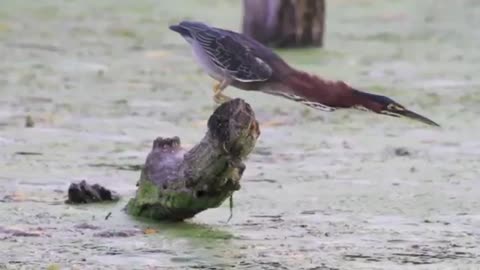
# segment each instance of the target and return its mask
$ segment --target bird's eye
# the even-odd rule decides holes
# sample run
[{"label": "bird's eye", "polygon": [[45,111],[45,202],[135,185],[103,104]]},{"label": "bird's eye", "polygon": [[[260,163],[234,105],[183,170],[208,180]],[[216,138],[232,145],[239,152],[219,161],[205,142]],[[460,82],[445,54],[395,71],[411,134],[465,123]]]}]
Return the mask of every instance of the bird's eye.
[{"label": "bird's eye", "polygon": [[403,111],[406,109],[400,105],[392,103],[387,105],[387,109],[393,111]]}]

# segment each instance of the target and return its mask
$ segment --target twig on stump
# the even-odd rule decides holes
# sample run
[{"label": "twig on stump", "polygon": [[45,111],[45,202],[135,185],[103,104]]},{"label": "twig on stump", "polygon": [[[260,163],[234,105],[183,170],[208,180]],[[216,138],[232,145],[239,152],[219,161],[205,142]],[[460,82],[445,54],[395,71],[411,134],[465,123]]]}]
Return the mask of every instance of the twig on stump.
[{"label": "twig on stump", "polygon": [[202,140],[188,152],[180,147],[180,138],[157,138],[153,143],[153,147],[146,160],[138,185],[136,197],[130,200],[127,206],[127,212],[132,215],[146,217],[158,220],[183,220],[191,217],[204,210],[217,207],[240,188],[240,179],[245,168],[243,161],[253,149],[260,133],[258,123],[250,106],[241,99],[234,99],[219,106],[208,121],[208,131]]}]

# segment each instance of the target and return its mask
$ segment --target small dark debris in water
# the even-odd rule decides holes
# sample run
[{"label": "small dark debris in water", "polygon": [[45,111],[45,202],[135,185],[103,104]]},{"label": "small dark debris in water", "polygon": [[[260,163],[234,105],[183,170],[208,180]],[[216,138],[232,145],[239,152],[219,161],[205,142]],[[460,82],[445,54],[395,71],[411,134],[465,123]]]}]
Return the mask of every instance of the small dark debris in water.
[{"label": "small dark debris in water", "polygon": [[43,155],[43,153],[37,152],[30,152],[24,151],[21,151],[13,153],[16,155]]},{"label": "small dark debris in water", "polygon": [[25,122],[25,127],[30,128],[34,127],[35,123],[32,117],[33,116],[28,115],[27,117],[26,115]]},{"label": "small dark debris in water", "polygon": [[114,168],[119,170],[138,171],[142,170],[143,166],[144,165],[128,165],[130,164],[125,165],[109,164],[103,163],[100,163],[96,164],[90,164],[87,166],[94,167],[105,167]]},{"label": "small dark debris in water", "polygon": [[160,253],[172,255],[176,255],[176,252],[166,249],[142,249],[138,251],[141,251],[139,252],[146,253]]},{"label": "small dark debris in water", "polygon": [[403,147],[397,147],[399,148],[395,148],[394,153],[397,156],[411,156],[411,152],[407,149]]},{"label": "small dark debris in water", "polygon": [[272,152],[269,148],[263,147],[257,147],[252,151],[256,154],[264,156],[272,156],[273,153]]},{"label": "small dark debris in water", "polygon": [[108,251],[104,254],[109,255],[118,255],[122,254],[122,252],[117,250],[111,250],[113,251]]},{"label": "small dark debris in water", "polygon": [[31,198],[24,193],[20,192],[15,192],[12,194],[8,194],[6,195],[2,198],[0,198],[0,202],[5,203],[29,202],[42,203],[47,203],[51,205],[56,205],[64,203],[61,200],[63,199],[54,199],[54,201],[41,198],[39,199],[35,198]]},{"label": "small dark debris in water", "polygon": [[302,211],[301,214],[304,215],[314,215],[319,211],[315,210],[304,210],[306,211]]},{"label": "small dark debris in water", "polygon": [[267,218],[271,220],[269,221],[276,222],[281,222],[285,220],[283,220],[281,215],[253,215],[250,217],[257,218]]},{"label": "small dark debris in water", "polygon": [[101,228],[98,226],[93,225],[86,223],[80,223],[82,224],[78,224],[74,226],[74,228],[79,229],[83,229],[96,230]]},{"label": "small dark debris in water", "polygon": [[[238,265],[235,264],[221,263],[217,263],[219,264],[211,265],[213,264],[201,265],[189,265],[188,269],[196,269],[215,270],[234,269],[238,269],[237,268]],[[245,268],[240,268],[243,269],[247,269]],[[250,269],[254,269],[252,268],[247,268]]]},{"label": "small dark debris in water", "polygon": [[172,257],[170,260],[171,262],[184,263],[190,262],[194,260],[193,259],[192,257],[182,256],[175,256],[177,257]]},{"label": "small dark debris in water", "polygon": [[347,254],[343,256],[343,257],[348,260],[365,259],[367,261],[372,261],[376,262],[380,261],[380,259],[372,257],[367,255],[357,254]]},{"label": "small dark debris in water", "polygon": [[110,212],[106,215],[105,220],[108,220],[109,218],[110,216],[111,218],[112,212]]},{"label": "small dark debris in water", "polygon": [[434,261],[449,259],[469,258],[473,258],[477,257],[473,254],[464,252],[460,252],[460,255],[456,252],[455,252],[451,254],[439,254],[417,253],[392,253],[392,255],[402,257],[406,257],[419,258],[422,260],[413,260],[409,259],[409,260],[405,259],[404,262],[418,264],[428,264],[436,262]]},{"label": "small dark debris in water", "polygon": [[[405,243],[406,241],[407,240],[399,239],[391,239],[386,241],[389,243]],[[412,247],[413,249],[413,246]]]},{"label": "small dark debris in water", "polygon": [[264,182],[271,183],[275,183],[278,181],[271,179],[252,179],[248,181],[251,182]]},{"label": "small dark debris in water", "polygon": [[410,170],[411,173],[413,173],[417,171],[418,170],[414,167],[411,167]]},{"label": "small dark debris in water", "polygon": [[242,223],[241,225],[246,226],[256,226],[261,225],[261,223],[255,222],[254,222],[251,220],[247,220],[247,221],[246,223]]},{"label": "small dark debris in water", "polygon": [[427,219],[426,219],[422,222],[427,223],[435,223],[445,225],[450,225],[450,222],[444,221],[434,221]]},{"label": "small dark debris in water", "polygon": [[283,217],[280,215],[253,215],[250,217],[261,218],[271,218],[275,219]]},{"label": "small dark debris in water", "polygon": [[91,185],[87,184],[85,180],[84,180],[79,183],[71,183],[68,192],[68,200],[65,202],[68,204],[79,204],[99,202],[110,201],[118,201],[120,197],[117,193],[106,188],[98,184]]},{"label": "small dark debris in water", "polygon": [[23,196],[19,196],[17,195],[19,194],[15,193],[10,195],[5,195],[4,197],[0,199],[0,202],[8,203],[13,202],[17,202],[24,201],[24,200]]},{"label": "small dark debris in water", "polygon": [[114,104],[121,105],[126,105],[128,104],[128,100],[126,99],[118,99],[120,100],[116,100],[115,99]]},{"label": "small dark debris in water", "polygon": [[399,252],[393,253],[386,257],[375,255],[372,256],[360,254],[347,254],[343,256],[346,260],[352,261],[363,260],[369,262],[378,262],[384,260],[395,262],[402,264],[413,264],[417,265],[424,264],[431,264],[436,263],[443,260],[462,259],[467,258],[473,258],[477,257],[474,254],[460,251],[460,252],[448,252],[443,251],[439,253],[432,250],[420,250],[420,253],[403,252]]},{"label": "small dark debris in water", "polygon": [[114,238],[115,237],[131,237],[136,235],[142,233],[142,231],[137,229],[131,229],[133,230],[114,231],[105,231],[94,234],[95,237]]},{"label": "small dark debris in water", "polygon": [[4,195],[6,196],[2,196],[4,197],[0,199],[0,202],[13,202],[15,201],[12,195]]},{"label": "small dark debris in water", "polygon": [[17,231],[12,233],[12,236],[21,237],[37,237],[41,236],[41,234],[37,232],[20,231]]},{"label": "small dark debris in water", "polygon": [[344,149],[351,149],[352,148],[348,142],[347,141],[343,141],[342,145]]},{"label": "small dark debris in water", "polygon": [[[281,269],[285,270],[290,269],[284,266],[280,263],[278,262],[264,261],[262,261],[257,260],[253,262],[257,264],[257,265],[261,265],[266,267],[258,267],[261,269]],[[260,254],[260,257],[267,257],[262,254]]]},{"label": "small dark debris in water", "polygon": [[321,266],[316,266],[309,268],[305,268],[308,270],[339,270],[339,268],[330,267],[326,265],[323,263],[322,262]]}]

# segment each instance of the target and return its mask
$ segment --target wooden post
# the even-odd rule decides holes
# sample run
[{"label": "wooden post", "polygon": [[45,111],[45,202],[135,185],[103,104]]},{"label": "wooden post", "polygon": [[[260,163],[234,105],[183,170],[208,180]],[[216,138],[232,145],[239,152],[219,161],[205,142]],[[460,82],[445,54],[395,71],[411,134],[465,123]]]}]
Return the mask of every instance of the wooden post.
[{"label": "wooden post", "polygon": [[129,214],[160,220],[183,220],[192,217],[198,213],[207,209],[217,207],[241,187],[239,182],[246,165],[242,162],[253,149],[260,133],[258,123],[250,106],[241,99],[234,99],[219,106],[208,121],[208,131],[202,140],[188,152],[180,146],[180,141],[179,137],[167,138],[158,138],[154,141],[152,149],[147,158],[140,177],[136,197],[130,200],[126,209]]},{"label": "wooden post", "polygon": [[292,47],[323,46],[323,38],[325,27],[325,0],[244,0],[243,33],[253,38],[266,45],[277,47]]}]

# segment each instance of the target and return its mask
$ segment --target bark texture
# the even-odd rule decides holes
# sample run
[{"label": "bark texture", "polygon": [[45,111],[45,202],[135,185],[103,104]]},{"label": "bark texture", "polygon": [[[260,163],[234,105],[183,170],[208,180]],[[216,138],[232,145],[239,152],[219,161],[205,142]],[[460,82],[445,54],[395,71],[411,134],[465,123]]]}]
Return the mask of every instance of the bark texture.
[{"label": "bark texture", "polygon": [[304,47],[313,46],[322,47],[325,27],[325,0],[244,0],[243,33],[257,40],[266,45],[277,47]]},{"label": "bark texture", "polygon": [[158,220],[183,220],[191,217],[204,210],[217,207],[240,188],[240,179],[245,168],[243,161],[253,149],[260,133],[258,123],[250,106],[241,99],[234,99],[218,107],[208,121],[208,131],[202,140],[188,152],[180,146],[180,141],[179,137],[167,138],[157,138],[153,143],[153,147],[147,158],[141,174],[136,195],[127,205],[127,212],[132,215],[146,217]]}]

